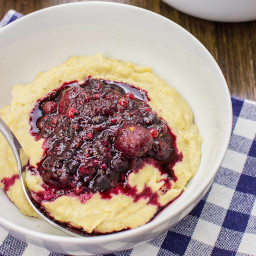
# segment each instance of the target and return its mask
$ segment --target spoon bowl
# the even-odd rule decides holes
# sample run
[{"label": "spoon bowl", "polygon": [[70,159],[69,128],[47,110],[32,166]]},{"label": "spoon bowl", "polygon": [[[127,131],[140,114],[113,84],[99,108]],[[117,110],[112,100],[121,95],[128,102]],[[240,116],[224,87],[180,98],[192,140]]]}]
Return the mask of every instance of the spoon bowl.
[{"label": "spoon bowl", "polygon": [[38,204],[32,197],[30,192],[27,186],[23,176],[23,170],[20,158],[20,150],[22,150],[22,148],[20,144],[15,136],[10,129],[0,117],[0,132],[6,140],[10,147],[14,155],[17,166],[18,172],[22,187],[24,193],[29,203],[34,210],[38,215],[41,218],[46,221],[51,225],[60,230],[70,235],[77,236],[81,236],[85,235],[85,233],[74,228],[68,226],[64,226],[63,224],[56,222],[49,216],[46,213]]}]

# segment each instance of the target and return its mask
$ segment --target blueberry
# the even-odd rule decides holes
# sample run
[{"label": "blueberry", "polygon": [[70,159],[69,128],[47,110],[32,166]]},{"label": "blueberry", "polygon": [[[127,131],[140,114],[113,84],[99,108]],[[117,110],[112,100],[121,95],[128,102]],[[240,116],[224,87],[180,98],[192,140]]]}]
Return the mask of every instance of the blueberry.
[{"label": "blueberry", "polygon": [[111,130],[107,129],[107,130],[102,131],[100,135],[101,138],[106,141],[110,143],[113,142],[115,137],[113,132]]},{"label": "blueberry", "polygon": [[104,116],[96,116],[92,118],[92,123],[95,124],[100,124],[107,121],[108,119],[108,117]]},{"label": "blueberry", "polygon": [[160,120],[159,119],[156,114],[150,111],[151,112],[148,112],[146,116],[144,118],[144,123],[147,125],[153,125],[151,124],[156,123]]},{"label": "blueberry", "polygon": [[126,172],[129,168],[129,164],[127,160],[123,157],[116,157],[111,160],[111,167],[117,172]]},{"label": "blueberry", "polygon": [[43,117],[41,117],[38,119],[36,124],[39,129],[42,129],[45,123],[45,119],[44,121]]},{"label": "blueberry", "polygon": [[135,124],[139,124],[143,125],[144,123],[143,117],[139,115],[135,115],[137,114],[134,115],[131,117],[131,121]]},{"label": "blueberry", "polygon": [[107,176],[103,175],[101,175],[91,182],[89,186],[96,192],[96,191],[100,191],[101,192],[106,190],[110,188],[111,188],[111,183]]},{"label": "blueberry", "polygon": [[154,152],[155,158],[157,158],[159,160],[163,160],[168,158],[170,154],[170,150],[169,146],[164,140],[160,139],[161,140],[155,140],[153,144],[152,148]]},{"label": "blueberry", "polygon": [[168,129],[166,124],[163,123],[163,120],[161,123],[157,125],[157,129],[159,133],[163,136],[167,133]]},{"label": "blueberry", "polygon": [[78,161],[74,160],[69,160],[66,164],[66,166],[68,170],[68,171],[70,174],[74,174],[77,170],[80,163]]}]

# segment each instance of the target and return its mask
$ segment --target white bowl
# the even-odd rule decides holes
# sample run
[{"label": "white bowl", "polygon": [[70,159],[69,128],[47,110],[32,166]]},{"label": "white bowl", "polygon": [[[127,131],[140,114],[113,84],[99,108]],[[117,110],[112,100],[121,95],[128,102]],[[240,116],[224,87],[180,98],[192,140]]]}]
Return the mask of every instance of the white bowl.
[{"label": "white bowl", "polygon": [[11,100],[10,90],[17,83],[27,83],[33,80],[36,74],[41,71],[45,71],[61,63],[71,55],[93,55],[100,53],[106,57],[134,62],[140,65],[151,66],[154,72],[179,91],[191,107],[195,115],[195,121],[203,138],[201,166],[193,179],[189,182],[187,190],[172,204],[165,209],[157,218],[145,225],[135,229],[103,236],[83,238],[71,237],[56,230],[41,220],[23,216],[8,199],[1,189],[0,194],[1,205],[0,210],[0,225],[10,231],[12,235],[24,241],[45,247],[50,250],[60,253],[76,255],[109,253],[114,251],[128,249],[150,240],[168,229],[179,221],[193,209],[209,188],[216,174],[228,145],[231,131],[232,113],[230,96],[226,82],[218,66],[210,54],[199,41],[181,27],[166,18],[146,10],[128,5],[98,2],[87,2],[61,5],[41,10],[26,16],[2,29],[0,33],[0,68],[1,72],[0,81],[0,105],[8,104]]},{"label": "white bowl", "polygon": [[163,1],[177,9],[183,12],[196,17],[208,20],[224,22],[241,22],[255,20],[256,18],[256,0],[191,0],[163,0]]}]

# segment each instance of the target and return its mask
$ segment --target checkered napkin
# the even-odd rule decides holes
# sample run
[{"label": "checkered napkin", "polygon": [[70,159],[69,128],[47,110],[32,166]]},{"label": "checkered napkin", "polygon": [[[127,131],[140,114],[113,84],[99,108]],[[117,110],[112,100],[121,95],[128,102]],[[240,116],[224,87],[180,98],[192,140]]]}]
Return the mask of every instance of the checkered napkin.
[{"label": "checkered napkin", "polygon": [[[202,256],[212,255],[216,256],[247,255],[256,255],[256,103],[251,101],[236,98],[232,96],[233,112],[233,131],[228,149],[219,171],[210,190],[199,203],[190,214],[170,230],[142,246],[130,250],[108,255],[127,256],[161,256],[186,255],[190,256],[197,255]],[[0,227],[0,256],[64,256],[33,245],[22,242],[9,235],[8,232]],[[11,9],[0,23],[1,27],[23,16]]]}]

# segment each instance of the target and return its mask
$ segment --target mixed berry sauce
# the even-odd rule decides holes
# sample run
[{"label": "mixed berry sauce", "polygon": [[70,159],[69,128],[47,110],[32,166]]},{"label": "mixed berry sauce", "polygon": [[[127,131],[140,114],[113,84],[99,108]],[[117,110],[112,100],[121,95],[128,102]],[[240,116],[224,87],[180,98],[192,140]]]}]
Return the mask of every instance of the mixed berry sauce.
[{"label": "mixed berry sauce", "polygon": [[18,174],[14,174],[14,175],[8,178],[3,178],[1,181],[2,185],[3,183],[4,188],[3,188],[6,193],[12,185],[13,186],[16,180],[19,179],[19,175]]},{"label": "mixed berry sauce", "polygon": [[25,167],[36,173],[38,172],[44,181],[45,193],[36,195],[39,200],[51,200],[63,194],[80,197],[80,202],[86,202],[94,192],[99,192],[103,199],[109,199],[114,194],[122,193],[133,197],[135,202],[142,198],[150,198],[149,203],[159,206],[157,194],[152,191],[150,187],[145,187],[141,193],[137,193],[137,189],[127,183],[128,175],[132,172],[136,172],[146,164],[151,164],[159,169],[166,177],[162,192],[164,193],[170,189],[172,180],[176,180],[173,168],[176,163],[182,160],[182,154],[178,152],[176,145],[176,138],[172,133],[166,122],[155,113],[147,103],[148,99],[146,91],[124,83],[116,82],[88,77],[81,83],[74,81],[64,84],[37,102],[30,116],[31,132],[36,140],[44,139],[44,155],[40,163],[35,167],[29,165]]}]

